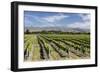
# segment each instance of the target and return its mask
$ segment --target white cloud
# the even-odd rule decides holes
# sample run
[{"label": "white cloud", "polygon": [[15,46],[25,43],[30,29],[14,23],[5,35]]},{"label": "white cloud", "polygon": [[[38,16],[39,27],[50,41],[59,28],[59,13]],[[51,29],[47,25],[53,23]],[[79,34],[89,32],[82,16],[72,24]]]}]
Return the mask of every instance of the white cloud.
[{"label": "white cloud", "polygon": [[[24,16],[27,17],[29,21],[27,21],[28,25],[31,26],[34,24],[34,19],[39,22],[41,23],[41,25],[39,24],[35,24],[35,26],[38,25],[36,26],[45,27],[50,27],[61,26],[61,24],[56,24],[56,22],[61,20],[65,18],[70,18],[68,17],[70,16],[66,15],[60,13],[55,15],[49,16],[41,17],[29,15]],[[83,21],[81,22],[77,22],[70,24],[64,25],[71,28],[81,28],[90,29],[90,17],[91,19],[90,14],[81,14],[79,15]]]},{"label": "white cloud", "polygon": [[80,14],[80,16],[83,21],[81,22],[76,22],[72,24],[68,24],[67,27],[76,28],[77,28],[90,29],[90,17],[91,19],[90,14]]},{"label": "white cloud", "polygon": [[63,14],[57,14],[59,15],[49,16],[45,17],[42,19],[48,22],[52,22],[50,23],[57,21],[58,21],[67,17],[70,17]]},{"label": "white cloud", "polygon": [[35,20],[41,23],[40,27],[49,27],[47,26],[51,27],[60,26],[60,24],[57,24],[54,22],[59,21],[64,18],[68,17],[70,17],[63,14],[58,14],[56,15],[44,17],[38,18],[40,17],[34,16],[34,18]]},{"label": "white cloud", "polygon": [[76,22],[72,24],[68,24],[67,27],[74,28],[81,28],[86,29],[90,29],[90,22],[86,21],[88,22]]},{"label": "white cloud", "polygon": [[90,19],[90,14],[80,14],[80,18],[81,17],[83,21],[89,21]]}]

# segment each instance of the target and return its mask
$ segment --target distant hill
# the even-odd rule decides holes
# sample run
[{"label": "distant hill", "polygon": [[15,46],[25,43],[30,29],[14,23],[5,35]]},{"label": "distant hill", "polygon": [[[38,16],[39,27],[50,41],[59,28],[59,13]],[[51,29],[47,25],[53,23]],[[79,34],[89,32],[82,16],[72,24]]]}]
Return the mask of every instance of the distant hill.
[{"label": "distant hill", "polygon": [[24,29],[24,33],[27,29],[31,32],[35,32],[46,31],[55,31],[68,32],[90,32],[90,29],[86,29],[78,28],[74,28],[62,27],[25,27]]}]

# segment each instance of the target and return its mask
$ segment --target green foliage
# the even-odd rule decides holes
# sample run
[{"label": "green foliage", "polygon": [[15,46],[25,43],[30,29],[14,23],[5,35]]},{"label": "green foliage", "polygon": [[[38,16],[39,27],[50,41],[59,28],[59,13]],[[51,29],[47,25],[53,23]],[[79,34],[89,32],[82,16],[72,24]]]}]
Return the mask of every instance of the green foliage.
[{"label": "green foliage", "polygon": [[[78,56],[76,57],[80,59],[84,57],[84,56],[86,57],[90,57],[86,54],[90,54],[90,34],[88,33],[70,33],[72,32],[68,33],[64,32],[63,33],[59,31],[59,34],[58,32],[50,31],[49,32],[45,31],[38,32],[34,33],[30,33],[28,29],[24,37],[24,48],[29,50],[29,54],[32,50],[33,45],[35,49],[35,51],[33,55],[34,59],[32,60],[44,60],[42,59],[46,60],[49,59],[47,60],[54,59],[52,60],[59,59],[67,59],[65,58],[69,59],[70,56],[74,56],[72,55],[70,55],[69,52],[73,53],[75,57]],[[54,57],[58,56],[57,57],[57,58]],[[42,44],[42,48],[41,46]],[[39,56],[36,56],[37,55]],[[38,58],[35,58],[36,57]]]}]

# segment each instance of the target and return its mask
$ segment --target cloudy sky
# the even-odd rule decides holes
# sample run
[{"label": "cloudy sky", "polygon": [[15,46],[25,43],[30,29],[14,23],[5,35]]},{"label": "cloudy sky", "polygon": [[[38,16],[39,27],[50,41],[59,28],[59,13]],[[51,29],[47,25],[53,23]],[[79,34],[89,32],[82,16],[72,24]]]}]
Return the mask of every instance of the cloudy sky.
[{"label": "cloudy sky", "polygon": [[25,27],[65,27],[78,28],[82,28],[89,29],[90,27],[90,14],[82,13],[65,13],[51,12],[44,12],[30,11],[24,11],[24,23]]}]

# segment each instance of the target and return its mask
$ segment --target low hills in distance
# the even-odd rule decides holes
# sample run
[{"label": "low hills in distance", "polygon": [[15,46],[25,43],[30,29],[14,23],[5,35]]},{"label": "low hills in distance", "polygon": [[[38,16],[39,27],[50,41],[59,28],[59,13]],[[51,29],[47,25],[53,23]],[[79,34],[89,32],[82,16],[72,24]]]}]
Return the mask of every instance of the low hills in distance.
[{"label": "low hills in distance", "polygon": [[31,32],[43,32],[41,31],[50,32],[67,32],[80,33],[90,33],[90,29],[80,28],[76,28],[62,27],[24,27],[24,32],[28,31],[27,30]]}]

